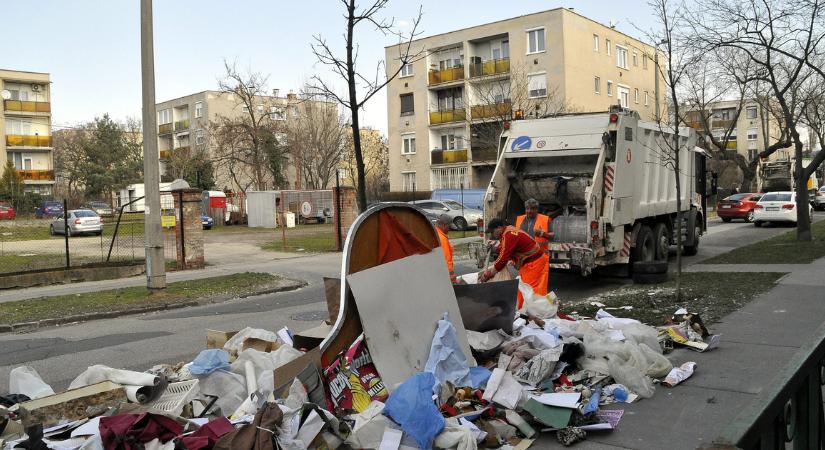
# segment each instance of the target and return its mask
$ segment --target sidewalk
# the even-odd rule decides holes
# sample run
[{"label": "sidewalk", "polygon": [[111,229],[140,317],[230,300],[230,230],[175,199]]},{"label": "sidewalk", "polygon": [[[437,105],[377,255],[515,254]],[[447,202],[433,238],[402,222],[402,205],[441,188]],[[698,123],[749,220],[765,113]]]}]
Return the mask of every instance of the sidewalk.
[{"label": "sidewalk", "polygon": [[[720,347],[706,354],[679,349],[668,355],[674,366],[690,360],[699,363],[695,375],[673,389],[658,386],[653,398],[624,406],[625,412],[619,427],[611,433],[600,434],[592,433],[576,448],[587,449],[628,448],[637,449],[667,448],[672,449],[693,449],[712,442],[742,411],[768,389],[799,348],[808,342],[825,317],[825,276],[825,257],[810,264],[761,266],[761,271],[790,271],[776,286],[739,310],[728,315],[719,323],[708,325],[712,332],[723,335]],[[689,271],[727,271],[750,272],[756,268],[751,265],[698,265],[690,266]],[[725,286],[708,286],[712,289],[725,289]]]}]

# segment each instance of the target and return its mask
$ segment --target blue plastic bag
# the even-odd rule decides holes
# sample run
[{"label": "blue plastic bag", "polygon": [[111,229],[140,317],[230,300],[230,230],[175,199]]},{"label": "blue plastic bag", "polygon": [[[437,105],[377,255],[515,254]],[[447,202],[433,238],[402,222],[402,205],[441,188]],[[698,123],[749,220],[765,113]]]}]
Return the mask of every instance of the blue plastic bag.
[{"label": "blue plastic bag", "polygon": [[390,395],[385,404],[384,414],[391,418],[401,426],[404,432],[413,437],[422,449],[430,449],[435,437],[442,432],[445,426],[445,421],[432,399],[432,388],[436,381],[432,373],[422,372],[414,375],[405,381],[394,391]]},{"label": "blue plastic bag", "polygon": [[484,387],[491,376],[492,372],[488,369],[484,367],[473,367],[469,369],[469,378],[470,382],[469,387],[476,389]]},{"label": "blue plastic bag", "polygon": [[[433,374],[439,385],[449,381],[455,386],[467,386],[471,384],[469,367],[466,358],[459,345],[455,328],[448,318],[446,312],[442,319],[438,321],[438,326],[432,341],[430,353],[424,371]],[[433,390],[437,390],[437,386],[433,386]]]},{"label": "blue plastic bag", "polygon": [[196,376],[206,376],[219,369],[226,370],[230,370],[229,356],[226,351],[219,349],[208,349],[200,352],[189,367],[190,372]]}]

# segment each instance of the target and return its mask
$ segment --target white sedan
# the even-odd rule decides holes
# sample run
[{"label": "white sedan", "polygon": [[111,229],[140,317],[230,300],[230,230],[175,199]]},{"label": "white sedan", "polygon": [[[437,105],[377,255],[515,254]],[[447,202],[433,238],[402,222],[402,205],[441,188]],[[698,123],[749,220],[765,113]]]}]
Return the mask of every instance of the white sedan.
[{"label": "white sedan", "polygon": [[[787,222],[796,223],[798,219],[796,199],[794,192],[772,192],[764,194],[757,204],[754,209],[754,225],[759,227],[766,222]],[[813,208],[809,206],[809,218],[812,218]]]}]

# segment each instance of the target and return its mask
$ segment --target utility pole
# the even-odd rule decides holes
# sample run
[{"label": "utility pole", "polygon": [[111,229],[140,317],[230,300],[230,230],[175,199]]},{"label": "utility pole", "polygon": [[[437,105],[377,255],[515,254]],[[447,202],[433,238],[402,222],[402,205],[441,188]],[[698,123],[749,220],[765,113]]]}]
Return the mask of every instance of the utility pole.
[{"label": "utility pole", "polygon": [[159,156],[157,146],[157,129],[155,107],[155,89],[154,68],[152,0],[141,0],[141,45],[143,136],[144,160],[145,214],[145,242],[147,287],[151,290],[165,289],[166,285],[165,266],[161,220],[160,192],[159,181]]}]

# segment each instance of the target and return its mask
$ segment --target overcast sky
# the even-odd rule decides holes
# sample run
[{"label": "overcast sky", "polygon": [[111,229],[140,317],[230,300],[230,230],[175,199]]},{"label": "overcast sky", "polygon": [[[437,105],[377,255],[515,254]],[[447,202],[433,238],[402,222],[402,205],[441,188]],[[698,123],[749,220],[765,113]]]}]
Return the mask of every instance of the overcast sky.
[{"label": "overcast sky", "polygon": [[[281,92],[298,91],[305,80],[318,72],[336,82],[316,61],[310,47],[313,35],[321,34],[343,51],[343,10],[339,0],[154,0],[156,95],[158,102],[217,87],[217,79],[222,72],[224,59],[235,60],[240,67],[269,75],[269,88],[279,88]],[[139,0],[39,0],[35,2],[3,2],[3,25],[0,29],[0,68],[51,73],[53,124],[57,127],[77,124],[107,113],[117,119],[141,115]],[[423,8],[422,30],[426,36],[562,6],[573,7],[579,12],[602,23],[615,22],[618,30],[642,38],[637,28],[650,29],[655,22],[644,0],[570,0],[566,2],[531,0],[425,0],[421,3],[410,0],[392,0],[384,16],[393,17],[403,26],[416,15],[420,3]],[[356,36],[359,46],[359,66],[363,72],[374,73],[376,63],[384,58],[383,47],[395,43],[393,39],[364,26]],[[386,97],[379,93],[368,103],[362,123],[386,132]]]}]

